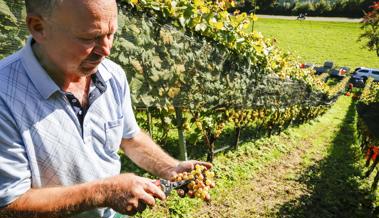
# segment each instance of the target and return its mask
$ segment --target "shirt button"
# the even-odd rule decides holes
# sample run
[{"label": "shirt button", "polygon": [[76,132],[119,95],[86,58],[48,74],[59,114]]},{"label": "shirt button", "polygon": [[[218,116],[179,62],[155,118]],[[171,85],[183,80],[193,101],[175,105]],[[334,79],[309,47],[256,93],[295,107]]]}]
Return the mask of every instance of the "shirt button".
[{"label": "shirt button", "polygon": [[81,115],[82,115],[82,110],[79,110],[78,114]]},{"label": "shirt button", "polygon": [[78,101],[76,99],[72,99],[72,103],[76,103]]}]

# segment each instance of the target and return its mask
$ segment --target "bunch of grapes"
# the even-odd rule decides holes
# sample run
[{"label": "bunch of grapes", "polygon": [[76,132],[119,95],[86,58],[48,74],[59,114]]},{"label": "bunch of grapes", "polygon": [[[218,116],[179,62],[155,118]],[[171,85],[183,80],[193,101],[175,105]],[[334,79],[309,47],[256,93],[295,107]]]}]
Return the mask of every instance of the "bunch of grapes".
[{"label": "bunch of grapes", "polygon": [[172,181],[181,181],[190,180],[190,181],[186,186],[182,188],[177,190],[177,192],[180,197],[184,197],[188,194],[188,197],[192,198],[196,197],[208,202],[211,198],[209,192],[210,189],[215,187],[214,176],[214,172],[209,171],[205,166],[200,165],[196,165],[194,170],[190,172],[185,172],[177,174],[176,176],[172,178]]}]

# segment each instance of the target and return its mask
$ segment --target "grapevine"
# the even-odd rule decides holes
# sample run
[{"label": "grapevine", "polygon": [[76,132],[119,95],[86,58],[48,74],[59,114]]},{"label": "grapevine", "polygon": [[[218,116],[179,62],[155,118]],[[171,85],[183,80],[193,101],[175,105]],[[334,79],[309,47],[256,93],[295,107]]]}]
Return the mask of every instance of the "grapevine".
[{"label": "grapevine", "polygon": [[379,171],[377,168],[377,164],[379,163],[378,153],[379,139],[378,133],[375,128],[376,128],[375,121],[376,123],[379,117],[376,112],[379,105],[379,83],[374,82],[373,78],[368,78],[359,100],[357,103],[358,119],[357,124],[358,134],[360,141],[362,149],[366,155],[366,166],[369,168],[365,174],[366,177],[370,176],[373,171],[377,169],[377,173],[375,177],[374,181],[372,185],[372,189],[376,190],[379,180]]}]

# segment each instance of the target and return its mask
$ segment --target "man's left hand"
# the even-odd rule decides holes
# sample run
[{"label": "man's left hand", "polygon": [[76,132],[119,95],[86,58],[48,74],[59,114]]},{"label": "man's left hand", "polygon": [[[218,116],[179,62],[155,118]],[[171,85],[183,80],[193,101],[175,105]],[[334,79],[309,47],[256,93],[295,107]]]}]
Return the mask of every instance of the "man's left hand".
[{"label": "man's left hand", "polygon": [[183,161],[179,163],[171,173],[170,178],[174,177],[175,176],[179,173],[185,172],[189,172],[195,169],[195,165],[202,165],[206,167],[208,169],[212,168],[213,166],[211,163],[207,162],[200,161],[194,160],[190,160],[188,161]]}]

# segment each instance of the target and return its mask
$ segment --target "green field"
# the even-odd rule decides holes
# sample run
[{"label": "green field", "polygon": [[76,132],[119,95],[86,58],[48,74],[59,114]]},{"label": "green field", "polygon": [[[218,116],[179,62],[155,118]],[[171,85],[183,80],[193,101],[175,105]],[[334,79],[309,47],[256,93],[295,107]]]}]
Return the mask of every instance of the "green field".
[{"label": "green field", "polygon": [[303,21],[275,19],[260,18],[255,25],[256,30],[260,31],[264,36],[276,39],[279,47],[285,51],[289,51],[300,58],[300,60],[309,63],[322,64],[324,61],[329,60],[333,61],[335,65],[342,66],[348,66],[354,69],[359,66],[375,68],[379,68],[379,59],[373,51],[369,51],[365,48],[362,48],[364,42],[358,42],[357,40],[362,31],[359,23],[332,22],[312,21]]}]

